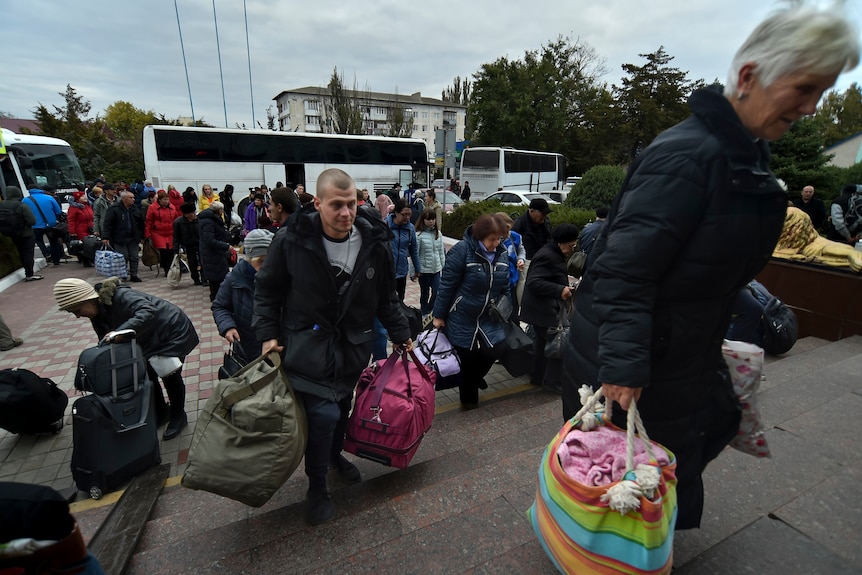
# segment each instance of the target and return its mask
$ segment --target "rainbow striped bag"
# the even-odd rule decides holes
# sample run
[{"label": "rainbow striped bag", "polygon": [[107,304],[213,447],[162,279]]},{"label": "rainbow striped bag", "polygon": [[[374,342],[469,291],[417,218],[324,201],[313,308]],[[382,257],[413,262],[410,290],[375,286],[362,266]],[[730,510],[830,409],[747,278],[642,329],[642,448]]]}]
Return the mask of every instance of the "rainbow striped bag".
[{"label": "rainbow striped bag", "polygon": [[[633,575],[670,573],[673,561],[672,552],[673,535],[677,512],[675,458],[669,450],[648,439],[633,400],[628,413],[628,433],[610,423],[610,409],[604,410],[598,402],[602,394],[601,389],[594,393],[585,385],[581,392],[583,408],[565,424],[545,451],[539,470],[536,500],[527,513],[542,546],[561,573],[578,575],[622,573]],[[557,454],[558,449],[573,429],[588,431],[600,424],[626,436],[625,474],[622,480],[604,486],[590,486],[571,478],[564,469]],[[649,457],[650,465],[634,465],[635,429],[642,439]],[[669,464],[661,466],[655,454],[656,449],[663,450]]]}]

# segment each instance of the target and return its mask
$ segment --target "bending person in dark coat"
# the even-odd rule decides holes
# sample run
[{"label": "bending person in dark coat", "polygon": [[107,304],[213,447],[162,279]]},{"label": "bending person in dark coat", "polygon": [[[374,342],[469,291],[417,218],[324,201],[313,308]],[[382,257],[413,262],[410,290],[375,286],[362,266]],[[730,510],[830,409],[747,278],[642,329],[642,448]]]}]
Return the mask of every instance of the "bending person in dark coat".
[{"label": "bending person in dark coat", "polygon": [[723,94],[714,87],[698,90],[689,99],[692,116],[658,136],[633,163],[590,257],[588,271],[576,293],[570,351],[564,359],[564,417],[571,418],[579,407],[577,388],[583,383],[602,386],[605,397],[624,407],[614,411],[614,422],[625,425],[625,412],[633,398],[637,400],[648,435],[673,451],[677,458],[678,530],[699,527],[704,497],[701,473],[737,433],[741,413],[720,349],[736,295],[767,264],[781,232],[789,199],[769,168],[769,141],[780,138],[796,120],[814,113],[821,95],[833,85],[841,71],[855,67],[859,58],[859,34],[838,11],[798,5],[773,14],[753,32],[735,56]]},{"label": "bending person in dark coat", "polygon": [[[133,329],[144,356],[148,360],[147,371],[151,380],[157,385],[158,377],[149,360],[155,356],[178,358],[182,365],[187,355],[199,344],[198,335],[190,319],[179,307],[163,299],[133,289],[116,278],[110,278],[94,286],[78,278],[69,278],[58,281],[54,287],[54,296],[61,310],[90,319],[93,327],[100,339],[111,339],[114,332],[129,329]],[[187,416],[184,409],[185,401],[185,388],[181,368],[161,378],[170,401],[170,419],[163,437],[166,441],[176,437],[187,424]],[[155,394],[157,414],[161,420],[167,409],[161,389]]]},{"label": "bending person in dark coat", "polygon": [[261,355],[261,343],[252,326],[256,274],[263,264],[274,235],[266,230],[258,229],[250,232],[244,240],[244,253],[246,257],[240,260],[223,282],[211,307],[219,334],[229,343],[233,345],[234,352],[244,365]]}]

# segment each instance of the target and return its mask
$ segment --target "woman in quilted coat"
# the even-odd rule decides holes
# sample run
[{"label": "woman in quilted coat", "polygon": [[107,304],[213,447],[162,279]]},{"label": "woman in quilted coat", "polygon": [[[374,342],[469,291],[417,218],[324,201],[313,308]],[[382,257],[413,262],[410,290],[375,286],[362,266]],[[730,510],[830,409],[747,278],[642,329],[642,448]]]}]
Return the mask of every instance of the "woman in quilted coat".
[{"label": "woman in quilted coat", "polygon": [[497,358],[504,352],[502,348],[505,338],[504,326],[496,321],[491,313],[492,303],[510,295],[509,270],[507,253],[499,241],[506,231],[501,222],[492,215],[486,214],[481,216],[465,231],[464,238],[448,251],[442,273],[439,291],[433,308],[434,328],[443,329],[461,359],[463,383],[459,387],[462,409],[478,408],[478,390],[488,388],[484,378]]},{"label": "woman in quilted coat", "polygon": [[156,203],[148,207],[146,215],[144,235],[145,239],[150,238],[155,248],[160,251],[160,267],[164,270],[166,278],[173,259],[173,221],[182,214],[171,204],[168,192],[159,189]]}]

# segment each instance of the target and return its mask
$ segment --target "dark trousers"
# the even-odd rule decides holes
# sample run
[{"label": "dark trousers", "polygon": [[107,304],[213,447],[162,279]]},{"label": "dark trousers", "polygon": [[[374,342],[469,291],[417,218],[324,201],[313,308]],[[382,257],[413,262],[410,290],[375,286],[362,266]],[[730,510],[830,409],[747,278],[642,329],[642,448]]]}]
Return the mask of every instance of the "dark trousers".
[{"label": "dark trousers", "polygon": [[[50,259],[54,265],[59,265],[62,254],[62,246],[60,237],[54,238],[46,229],[34,228],[35,242],[38,245],[43,256],[46,260]],[[49,246],[46,246],[45,239],[48,240]]]},{"label": "dark trousers", "polygon": [[166,249],[159,249],[160,261],[160,266],[164,271],[166,277],[171,265],[173,259],[174,253],[173,249],[168,248]]},{"label": "dark trousers", "polygon": [[484,350],[477,347],[470,350],[455,346],[455,348],[461,361],[461,367],[462,383],[459,387],[460,402],[463,404],[477,404],[479,400],[478,394],[480,385],[495,361],[495,358]]},{"label": "dark trousers", "polygon": [[[185,387],[182,375],[182,368],[162,379],[162,383],[170,401],[170,414],[171,418],[180,416],[184,413],[185,397]],[[154,384],[155,404],[157,414],[163,413],[168,407],[161,389],[158,385],[159,377],[147,361],[147,373],[150,379]],[[180,358],[182,362],[186,358]]]},{"label": "dark trousers", "polygon": [[400,278],[396,278],[396,291],[399,297],[400,301],[404,301],[406,293],[406,288],[407,276]]},{"label": "dark trousers", "polygon": [[35,236],[32,235],[22,237],[20,236],[11,238],[19,254],[19,258],[24,269],[25,273],[25,277],[30,277],[34,275],[34,258]]},{"label": "dark trousers", "polygon": [[199,252],[196,250],[187,250],[186,254],[191,277],[195,283],[200,282],[201,278],[200,273],[200,269]]},{"label": "dark trousers", "polygon": [[423,274],[419,276],[420,294],[420,309],[423,317],[432,312],[440,282],[441,272],[431,274]]},{"label": "dark trousers", "polygon": [[309,487],[313,489],[326,490],[326,477],[331,460],[341,453],[343,446],[350,410],[351,400],[349,396],[337,402],[321,398],[308,394],[297,392],[298,398],[303,401],[308,421],[308,440],[305,455],[305,472],[309,479]]}]

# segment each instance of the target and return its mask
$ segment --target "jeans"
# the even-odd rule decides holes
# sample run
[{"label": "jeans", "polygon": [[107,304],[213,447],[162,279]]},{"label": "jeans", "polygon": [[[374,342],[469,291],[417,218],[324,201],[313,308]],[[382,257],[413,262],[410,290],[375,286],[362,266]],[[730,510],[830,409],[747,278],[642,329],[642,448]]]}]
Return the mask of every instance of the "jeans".
[{"label": "jeans", "polygon": [[129,265],[130,277],[138,277],[139,257],[139,246],[137,243],[129,244],[122,244],[114,243],[112,246],[114,250],[123,255]]},{"label": "jeans", "polygon": [[[34,228],[35,242],[38,246],[43,256],[46,260],[50,259],[54,265],[60,265],[60,262],[62,254],[62,246],[60,237],[54,238],[43,228]],[[46,246],[44,241],[47,236],[50,247]]]},{"label": "jeans", "polygon": [[423,274],[419,276],[420,294],[420,307],[423,317],[432,312],[436,298],[440,283],[441,273],[439,272],[432,274]]},{"label": "jeans", "polygon": [[297,391],[297,396],[304,404],[308,422],[308,440],[305,455],[305,472],[309,479],[309,485],[311,489],[326,490],[326,477],[330,462],[333,458],[341,453],[349,415],[351,400],[350,396],[336,402]]}]

